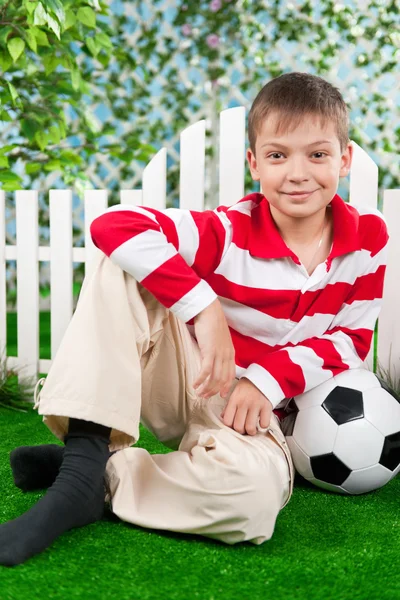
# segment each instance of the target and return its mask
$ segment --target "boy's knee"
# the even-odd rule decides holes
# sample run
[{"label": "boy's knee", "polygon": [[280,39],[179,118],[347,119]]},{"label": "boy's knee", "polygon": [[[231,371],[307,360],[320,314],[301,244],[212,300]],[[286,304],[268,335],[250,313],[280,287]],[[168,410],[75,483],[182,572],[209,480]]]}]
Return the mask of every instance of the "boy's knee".
[{"label": "boy's knee", "polygon": [[223,430],[209,430],[203,432],[199,437],[197,445],[192,449],[191,454],[198,467],[198,476],[202,478],[202,482],[204,486],[217,502],[229,502],[232,508],[237,508],[244,518],[245,514],[250,518],[260,514],[268,504],[281,508],[281,499],[283,488],[281,477],[276,467],[271,460],[265,460],[251,450],[247,451],[240,439],[236,438],[231,440],[229,434]]}]

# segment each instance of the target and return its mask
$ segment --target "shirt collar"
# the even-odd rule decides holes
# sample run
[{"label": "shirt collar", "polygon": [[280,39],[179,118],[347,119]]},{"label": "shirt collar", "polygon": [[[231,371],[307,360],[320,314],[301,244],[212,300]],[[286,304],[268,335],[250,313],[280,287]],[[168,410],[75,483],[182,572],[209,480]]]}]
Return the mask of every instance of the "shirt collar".
[{"label": "shirt collar", "polygon": [[[297,256],[290,250],[283,240],[272,217],[268,200],[260,193],[253,193],[246,197],[259,205],[251,211],[251,226],[249,244],[249,251],[252,256],[268,259],[290,257],[297,263],[299,263]],[[334,258],[361,249],[359,234],[359,215],[355,208],[344,202],[342,198],[336,194],[331,201],[333,220],[333,244],[328,260],[329,265]]]}]

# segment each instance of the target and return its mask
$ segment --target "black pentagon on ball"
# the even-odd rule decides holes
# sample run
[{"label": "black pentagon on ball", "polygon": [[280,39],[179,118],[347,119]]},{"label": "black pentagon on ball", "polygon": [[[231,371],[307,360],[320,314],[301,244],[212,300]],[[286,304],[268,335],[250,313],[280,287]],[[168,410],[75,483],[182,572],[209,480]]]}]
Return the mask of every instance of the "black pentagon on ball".
[{"label": "black pentagon on ball", "polygon": [[337,386],[326,398],[323,403],[322,406],[326,412],[330,415],[335,422],[339,425],[364,417],[362,392],[347,387]]},{"label": "black pentagon on ball", "polygon": [[315,477],[321,481],[335,485],[342,485],[347,478],[351,474],[351,469],[350,469],[332,453],[321,455],[310,458],[311,467]]},{"label": "black pentagon on ball", "polygon": [[385,467],[392,471],[393,471],[399,466],[400,462],[400,432],[390,435],[386,436],[385,439],[381,456],[379,462]]},{"label": "black pentagon on ball", "polygon": [[380,377],[375,374],[380,383],[382,388],[384,389],[389,393],[399,402],[400,402],[400,396]]}]

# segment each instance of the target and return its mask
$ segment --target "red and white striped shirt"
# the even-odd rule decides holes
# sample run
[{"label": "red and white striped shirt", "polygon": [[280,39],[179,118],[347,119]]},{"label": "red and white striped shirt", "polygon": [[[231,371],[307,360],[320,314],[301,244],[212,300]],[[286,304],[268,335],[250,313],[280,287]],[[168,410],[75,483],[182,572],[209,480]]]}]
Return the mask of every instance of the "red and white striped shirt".
[{"label": "red and white striped shirt", "polygon": [[248,378],[271,402],[274,408],[284,405],[284,400],[310,390],[342,371],[361,366],[369,351],[375,324],[380,311],[387,257],[388,234],[383,215],[376,209],[346,204],[337,194],[332,200],[333,228],[333,244],[326,262],[319,264],[310,277],[298,258],[285,244],[272,218],[268,201],[261,193],[251,193],[232,206],[220,206],[214,210],[196,211],[172,208],[163,210],[119,204],[109,208],[92,222],[90,230],[94,244],[117,265],[130,274],[188,326],[194,336],[193,318],[218,297],[227,320],[235,350],[236,376]]}]

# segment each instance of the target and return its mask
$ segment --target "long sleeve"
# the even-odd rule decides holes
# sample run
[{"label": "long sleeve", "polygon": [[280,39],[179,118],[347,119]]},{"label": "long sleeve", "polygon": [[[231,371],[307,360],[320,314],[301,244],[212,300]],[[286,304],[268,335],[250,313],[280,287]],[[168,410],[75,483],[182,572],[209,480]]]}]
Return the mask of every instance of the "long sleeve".
[{"label": "long sleeve", "polygon": [[202,212],[170,208],[161,211],[147,207],[118,204],[109,208],[92,222],[90,229],[93,242],[102,251],[116,264],[129,273],[179,318],[185,322],[189,321],[215,300],[217,296],[211,287],[203,278],[217,267],[223,255],[230,224],[222,212],[208,210]]},{"label": "long sleeve", "polygon": [[375,237],[370,259],[362,272],[358,274],[346,298],[337,314],[333,316],[331,324],[324,334],[317,337],[311,337],[296,344],[290,343],[260,357],[259,361],[251,363],[241,375],[249,379],[270,401],[274,408],[283,400],[307,392],[335,375],[348,369],[361,367],[369,351],[376,322],[381,309],[388,248],[388,236],[385,223],[382,219],[380,230]]}]

